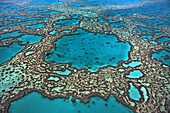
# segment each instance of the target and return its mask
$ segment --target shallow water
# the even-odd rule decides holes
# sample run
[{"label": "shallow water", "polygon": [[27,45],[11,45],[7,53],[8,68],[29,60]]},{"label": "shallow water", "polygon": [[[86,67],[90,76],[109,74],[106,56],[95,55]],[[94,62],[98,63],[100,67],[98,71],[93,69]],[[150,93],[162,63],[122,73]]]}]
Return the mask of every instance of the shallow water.
[{"label": "shallow water", "polygon": [[126,76],[129,78],[139,78],[143,76],[143,73],[139,70],[134,70],[130,72],[129,75]]},{"label": "shallow water", "polygon": [[130,98],[134,100],[139,101],[141,97],[141,96],[138,89],[131,83],[130,84],[129,83],[130,87],[128,91],[129,93]]}]

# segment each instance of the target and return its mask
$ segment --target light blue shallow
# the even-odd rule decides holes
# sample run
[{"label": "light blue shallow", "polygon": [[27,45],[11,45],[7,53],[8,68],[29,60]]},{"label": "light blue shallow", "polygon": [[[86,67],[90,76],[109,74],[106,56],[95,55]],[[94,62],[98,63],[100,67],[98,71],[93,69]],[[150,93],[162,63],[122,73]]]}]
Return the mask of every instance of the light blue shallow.
[{"label": "light blue shallow", "polygon": [[129,78],[133,78],[131,79],[139,78],[143,76],[143,73],[139,70],[134,70],[130,72],[129,75],[126,76]]},{"label": "light blue shallow", "polygon": [[149,98],[146,88],[142,86],[140,89],[142,91],[144,98],[145,103],[148,99]]},{"label": "light blue shallow", "polygon": [[138,89],[131,83],[130,84],[129,83],[130,87],[128,91],[129,93],[129,97],[134,100],[137,101],[139,101],[141,97],[141,96]]},{"label": "light blue shallow", "polygon": [[65,75],[65,76],[70,74],[71,72],[71,71],[67,69],[64,71],[53,71],[56,73],[60,75]]},{"label": "light blue shallow", "polygon": [[131,61],[131,62],[127,64],[123,64],[124,67],[134,67],[138,66],[142,64],[140,61]]},{"label": "light blue shallow", "polygon": [[41,94],[36,92],[33,92],[23,97],[22,98],[11,103],[11,105],[9,109],[9,113],[134,113],[131,109],[119,102],[118,102],[116,98],[112,96],[109,97],[108,100],[103,100],[102,98],[96,97],[92,97],[89,102],[89,103],[86,104],[81,102],[80,100],[76,100],[74,103],[71,101],[71,97],[68,99],[58,98],[53,100],[47,99],[49,98],[44,98]]},{"label": "light blue shallow", "polygon": [[56,34],[56,30],[52,30],[52,32],[51,30],[49,34],[52,35]]}]

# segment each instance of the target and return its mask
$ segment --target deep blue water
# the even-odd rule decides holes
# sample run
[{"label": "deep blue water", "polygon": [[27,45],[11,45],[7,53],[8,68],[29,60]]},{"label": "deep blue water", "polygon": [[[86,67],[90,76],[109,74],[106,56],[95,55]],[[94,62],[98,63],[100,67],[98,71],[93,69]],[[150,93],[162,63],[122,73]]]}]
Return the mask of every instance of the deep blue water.
[{"label": "deep blue water", "polygon": [[9,109],[9,113],[134,113],[133,111],[118,101],[115,97],[111,96],[106,100],[102,100],[104,99],[97,97],[91,97],[89,103],[86,104],[77,99],[74,103],[71,101],[71,97],[68,99],[58,98],[51,100],[47,98],[44,98],[41,94],[36,92],[33,92],[23,97],[22,98],[11,103],[11,105]]}]

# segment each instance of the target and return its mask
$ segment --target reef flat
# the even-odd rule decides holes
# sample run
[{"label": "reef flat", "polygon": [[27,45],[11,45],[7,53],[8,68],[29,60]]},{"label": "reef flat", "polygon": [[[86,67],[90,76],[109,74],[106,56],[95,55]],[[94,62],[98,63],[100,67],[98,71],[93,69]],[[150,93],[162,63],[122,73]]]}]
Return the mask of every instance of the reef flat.
[{"label": "reef flat", "polygon": [[[137,113],[168,113],[170,101],[170,65],[169,58],[170,46],[170,41],[168,40],[162,42],[158,41],[163,37],[170,37],[169,13],[167,10],[170,8],[165,8],[164,13],[158,17],[152,16],[154,11],[148,14],[143,14],[138,12],[127,15],[119,14],[120,15],[113,14],[114,11],[135,8],[140,8],[149,6],[147,7],[153,7],[157,4],[169,4],[168,1],[155,0],[157,1],[142,3],[144,4],[130,5],[110,5],[106,7],[102,6],[91,6],[87,3],[74,1],[75,3],[84,4],[86,5],[81,7],[72,6],[73,1],[59,3],[51,5],[36,5],[29,3],[25,3],[15,4],[15,8],[10,7],[11,2],[6,2],[0,1],[3,7],[1,7],[0,36],[0,48],[5,49],[9,47],[13,44],[18,44],[18,46],[25,47],[19,51],[15,51],[13,57],[5,60],[0,58],[0,85],[0,113],[8,113],[10,103],[22,97],[28,93],[36,91],[51,99],[60,98],[67,98],[72,97],[71,101],[75,102],[77,98],[86,104],[92,96],[99,96],[106,99],[111,95]],[[73,63],[65,62],[55,63],[55,60],[48,62],[44,59],[52,54],[52,49],[58,49],[55,43],[65,37],[69,37],[77,34],[81,34],[82,29],[95,35],[102,34],[110,36],[117,37],[118,41],[130,44],[130,50],[128,53],[128,59],[117,62],[117,65],[106,65],[101,64],[98,70],[93,72],[89,71],[87,67],[79,68],[73,66]],[[128,75],[135,70],[138,70],[143,74],[136,77],[128,77]],[[68,75],[64,76],[56,71],[69,71]],[[131,66],[131,62],[140,62],[138,64]],[[160,51],[165,51],[163,56],[159,56]],[[160,25],[154,25],[151,21],[158,23],[159,20]],[[7,33],[15,33],[12,35],[4,35]],[[31,36],[36,36],[34,41]],[[58,57],[63,57],[59,53]],[[80,29],[80,33],[76,31]],[[29,37],[32,39],[24,39]],[[31,29],[27,26],[32,26]]]}]

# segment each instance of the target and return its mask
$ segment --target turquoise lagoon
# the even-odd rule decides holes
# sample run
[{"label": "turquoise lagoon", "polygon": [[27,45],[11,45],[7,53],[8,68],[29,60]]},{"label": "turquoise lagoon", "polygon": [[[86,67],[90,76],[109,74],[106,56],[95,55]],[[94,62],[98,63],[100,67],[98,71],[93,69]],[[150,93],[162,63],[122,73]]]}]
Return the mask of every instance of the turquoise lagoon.
[{"label": "turquoise lagoon", "polygon": [[[23,36],[20,37],[16,39],[22,42],[22,44],[30,43],[28,44],[34,44],[38,42],[42,39],[42,36],[37,35],[25,34],[22,33],[18,31],[15,31],[13,32],[0,35],[0,40],[4,41],[9,40],[10,40],[12,39],[8,37],[10,36],[12,37],[16,36],[14,37],[21,35]],[[8,46],[0,46],[1,57],[0,58],[0,64],[1,64],[9,60],[13,57],[18,53],[23,50],[25,46],[23,45],[19,45],[18,43],[14,43]],[[26,53],[26,55],[29,54],[31,53]]]},{"label": "turquoise lagoon", "polygon": [[98,68],[105,66],[111,65],[112,66],[117,66],[120,61],[125,61],[129,59],[128,57],[128,53],[130,52],[131,47],[129,43],[128,42],[124,42],[118,41],[117,37],[114,35],[98,34],[90,33],[87,31],[80,29],[79,29],[72,35],[68,36],[64,36],[58,40],[55,44],[56,44],[56,48],[53,48],[50,52],[51,54],[45,57],[45,60],[49,62],[52,61],[56,63],[71,63],[73,67],[75,67],[79,69],[84,68],[88,69],[89,71],[94,72],[98,70]]},{"label": "turquoise lagoon", "polygon": [[38,23],[40,24],[35,24],[28,26],[26,26],[26,28],[31,29],[36,29],[44,27],[44,24],[42,23]]},{"label": "turquoise lagoon", "polygon": [[23,50],[25,46],[22,46],[17,43],[13,43],[12,45],[0,47],[1,54],[0,52],[1,55],[0,60],[0,64],[1,64],[9,60],[13,57],[18,53]]},{"label": "turquoise lagoon", "polygon": [[8,39],[10,37],[15,37],[21,35],[22,34],[24,34],[18,31],[14,31],[12,32],[8,32],[0,35],[0,40]]},{"label": "turquoise lagoon", "polygon": [[127,64],[123,64],[123,66],[127,68],[128,67],[134,67],[138,66],[142,64],[140,61],[131,61],[131,62]]},{"label": "turquoise lagoon", "polygon": [[139,70],[132,70],[134,71],[130,71],[129,75],[126,76],[129,78],[133,78],[131,79],[139,78],[143,76],[143,73]]},{"label": "turquoise lagoon", "polygon": [[22,44],[27,44],[25,43],[33,44],[38,43],[42,38],[42,36],[30,34],[26,34],[18,38],[19,41],[22,41]]},{"label": "turquoise lagoon", "polygon": [[54,27],[57,28],[59,28],[61,26],[74,25],[79,23],[79,20],[75,19],[70,19],[72,20],[59,20],[59,21],[54,23]]},{"label": "turquoise lagoon", "polygon": [[58,98],[51,100],[47,98],[44,98],[40,93],[36,92],[31,92],[33,93],[28,94],[20,99],[16,100],[17,101],[12,102],[9,108],[9,113],[134,113],[131,109],[119,102],[115,97],[111,96],[106,100],[101,99],[103,98],[97,97],[91,97],[88,104],[87,102],[86,104],[77,99],[76,100],[74,103],[71,100],[71,96],[69,99],[59,98]]},{"label": "turquoise lagoon", "polygon": [[152,58],[154,58],[161,61],[165,64],[169,66],[170,66],[170,51],[168,50],[162,50],[158,52],[152,54]]},{"label": "turquoise lagoon", "polygon": [[49,34],[51,35],[55,35],[56,33],[55,29],[54,31],[53,29],[52,32],[51,30]]},{"label": "turquoise lagoon", "polygon": [[160,38],[159,37],[158,42],[162,44],[163,43],[168,42],[166,41],[170,41],[170,37],[165,36]]},{"label": "turquoise lagoon", "polygon": [[54,71],[54,73],[56,73],[60,75],[68,75],[72,72],[71,71],[67,69],[64,71]]},{"label": "turquoise lagoon", "polygon": [[130,87],[128,91],[129,93],[129,97],[134,100],[137,101],[139,101],[141,98],[140,92],[139,92],[138,88],[133,85],[133,83],[128,84],[130,85]]}]

